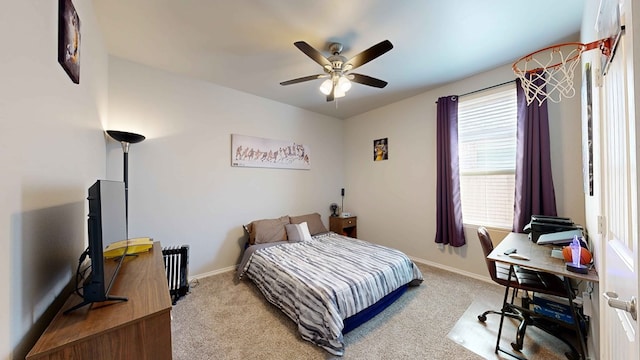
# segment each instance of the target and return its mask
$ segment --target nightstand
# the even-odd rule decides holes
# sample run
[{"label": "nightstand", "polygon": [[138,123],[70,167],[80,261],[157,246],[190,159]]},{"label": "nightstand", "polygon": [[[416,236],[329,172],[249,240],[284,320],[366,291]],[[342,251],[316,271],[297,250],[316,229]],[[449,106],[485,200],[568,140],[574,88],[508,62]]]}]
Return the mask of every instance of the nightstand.
[{"label": "nightstand", "polygon": [[345,217],[330,216],[330,230],[336,233],[350,237],[357,238],[357,216]]}]

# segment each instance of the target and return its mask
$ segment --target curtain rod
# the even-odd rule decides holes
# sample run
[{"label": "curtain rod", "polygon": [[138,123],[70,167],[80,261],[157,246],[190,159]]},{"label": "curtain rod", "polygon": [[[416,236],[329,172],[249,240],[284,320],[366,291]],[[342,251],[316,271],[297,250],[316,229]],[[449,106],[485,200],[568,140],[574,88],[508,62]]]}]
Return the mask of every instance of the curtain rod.
[{"label": "curtain rod", "polygon": [[[459,95],[457,95],[457,97],[461,97],[473,94],[479,92],[487,90],[501,86],[517,81],[515,80],[516,79],[512,80],[497,84],[493,85],[483,88],[472,91]],[[434,102],[437,104],[437,101]]]}]

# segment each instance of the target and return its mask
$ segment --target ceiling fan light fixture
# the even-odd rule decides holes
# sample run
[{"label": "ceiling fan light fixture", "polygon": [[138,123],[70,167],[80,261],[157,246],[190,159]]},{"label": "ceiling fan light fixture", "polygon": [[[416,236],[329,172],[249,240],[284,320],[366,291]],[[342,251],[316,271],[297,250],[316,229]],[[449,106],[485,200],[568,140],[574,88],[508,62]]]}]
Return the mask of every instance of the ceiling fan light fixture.
[{"label": "ceiling fan light fixture", "polygon": [[320,87],[320,91],[325,95],[329,95],[331,92],[331,88],[332,90],[333,83],[331,79],[326,79],[328,80],[323,81]]},{"label": "ceiling fan light fixture", "polygon": [[352,85],[350,80],[345,76],[341,76],[338,81],[337,84],[337,88],[341,90],[341,91],[345,93],[350,90]]},{"label": "ceiling fan light fixture", "polygon": [[344,97],[346,92],[350,90],[353,82],[373,87],[382,88],[386,86],[388,82],[368,76],[359,74],[348,74],[348,72],[365,64],[377,58],[392,49],[393,46],[390,41],[385,40],[357,54],[349,60],[341,55],[342,49],[342,44],[333,42],[330,46],[331,56],[326,57],[320,52],[304,41],[298,41],[294,43],[297,48],[323,68],[325,74],[321,74],[306,76],[286,81],[279,83],[282,85],[289,85],[318,79],[325,78],[319,89],[321,93],[327,96],[327,102],[333,101],[336,98]]}]

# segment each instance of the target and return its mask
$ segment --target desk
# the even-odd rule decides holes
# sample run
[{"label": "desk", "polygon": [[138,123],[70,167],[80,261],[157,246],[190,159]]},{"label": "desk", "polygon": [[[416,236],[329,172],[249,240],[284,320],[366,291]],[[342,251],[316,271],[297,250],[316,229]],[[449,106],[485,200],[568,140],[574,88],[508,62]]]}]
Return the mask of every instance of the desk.
[{"label": "desk", "polygon": [[[565,286],[569,300],[574,298],[570,281],[573,279],[598,283],[598,274],[592,269],[586,274],[575,273],[566,270],[566,264],[564,260],[551,257],[552,246],[546,246],[538,245],[530,241],[527,234],[511,233],[487,256],[488,259],[504,263],[510,265],[510,281],[514,273],[514,266],[519,266],[531,269],[558,275],[564,278]],[[580,345],[580,354],[582,359],[586,359],[587,350],[584,337],[578,319],[578,315],[572,301],[570,301],[571,309],[574,320],[574,324],[573,328],[576,332]],[[509,286],[506,286],[505,295],[503,302],[502,312],[496,347],[496,352],[501,351],[517,358],[514,354],[505,351],[499,348],[502,327],[504,319],[504,314],[508,306],[514,307],[521,311],[530,312],[525,309],[514,305],[508,305],[508,299]],[[504,251],[511,248],[517,248],[517,253],[529,257],[529,260],[524,260],[512,258],[504,254]],[[538,313],[534,316],[541,316]]]}]

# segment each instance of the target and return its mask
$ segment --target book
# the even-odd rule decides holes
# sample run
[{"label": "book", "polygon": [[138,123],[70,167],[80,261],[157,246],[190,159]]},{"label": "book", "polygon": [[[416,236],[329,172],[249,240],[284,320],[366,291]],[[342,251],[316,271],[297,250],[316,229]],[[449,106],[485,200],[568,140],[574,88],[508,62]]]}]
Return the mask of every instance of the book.
[{"label": "book", "polygon": [[119,241],[108,245],[105,249],[103,253],[105,258],[112,258],[121,256],[126,254],[128,255],[140,253],[148,251],[153,245],[153,239],[146,237],[142,237],[138,238],[135,238]]}]

